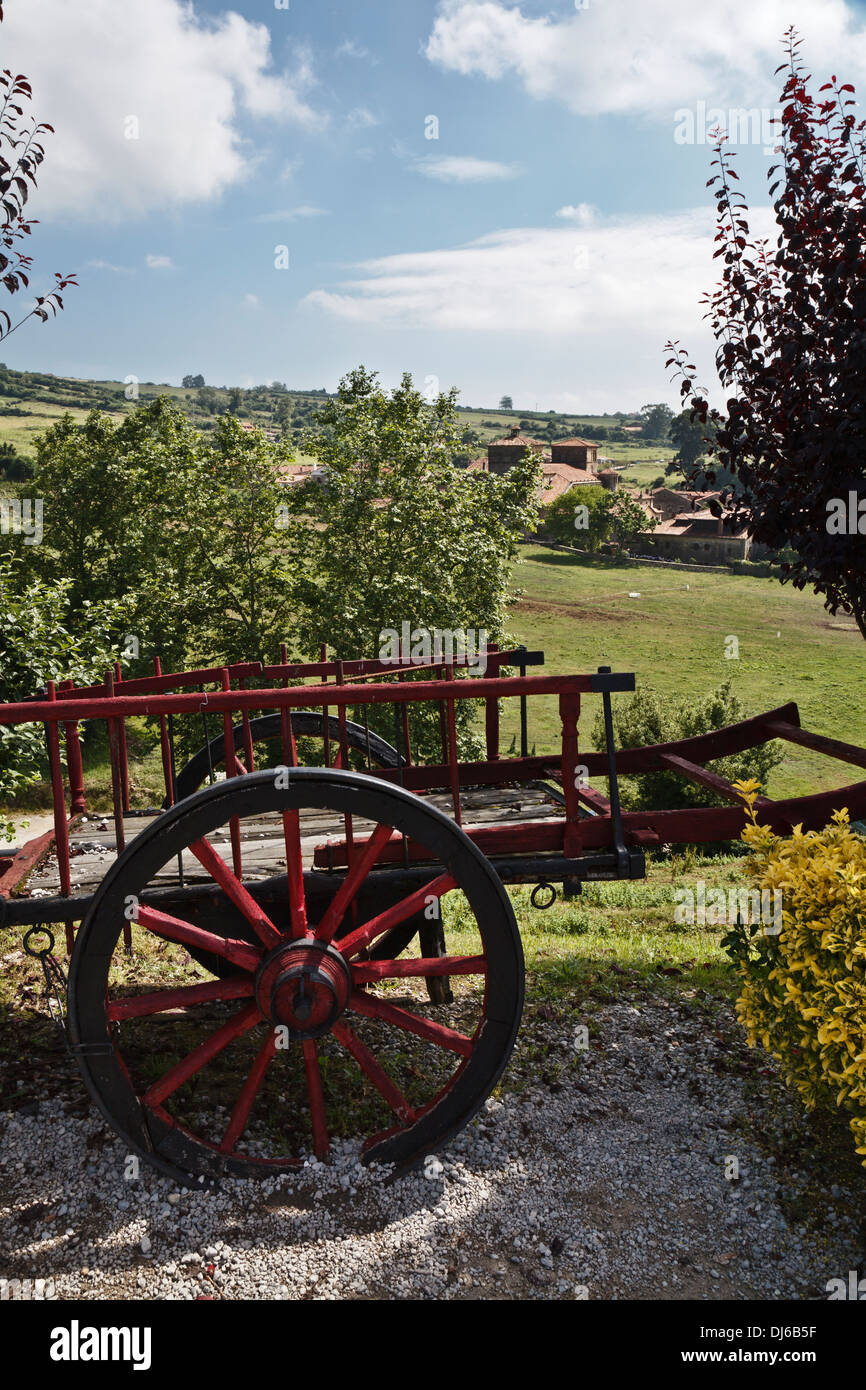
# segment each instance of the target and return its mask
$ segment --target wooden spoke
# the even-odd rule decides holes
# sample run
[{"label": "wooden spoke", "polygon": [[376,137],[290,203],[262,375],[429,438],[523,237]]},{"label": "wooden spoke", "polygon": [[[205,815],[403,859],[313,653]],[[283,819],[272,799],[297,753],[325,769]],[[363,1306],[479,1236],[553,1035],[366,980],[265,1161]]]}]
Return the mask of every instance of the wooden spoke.
[{"label": "wooden spoke", "polygon": [[109,1002],[107,1006],[107,1015],[110,1020],[115,1021],[151,1015],[214,1000],[226,1000],[252,996],[255,984],[250,978],[238,977],[216,980],[194,985],[155,991]]},{"label": "wooden spoke", "polygon": [[276,1030],[271,1028],[250,1070],[232,1111],[231,1117],[220,1146],[221,1152],[232,1152],[245,1128],[254,1102],[276,1049]]},{"label": "wooden spoke", "polygon": [[190,844],[190,850],[241,912],[253,928],[263,945],[270,948],[280,941],[280,933],[259,905],[221,857],[205,838]]},{"label": "wooden spoke", "polygon": [[157,1106],[200,1070],[231,1042],[237,1037],[253,1028],[262,1019],[257,1005],[251,1004],[234,1016],[207,1038],[147,1090],[142,1099],[146,1105]]},{"label": "wooden spoke", "polygon": [[428,1041],[465,1057],[471,1055],[474,1044],[470,1038],[440,1023],[426,1019],[376,997],[357,991],[351,996],[349,1007],[357,1013],[391,1024]]},{"label": "wooden spoke", "polygon": [[379,856],[384,845],[391,839],[392,827],[380,824],[365,844],[321,920],[315,934],[318,940],[331,941],[348,907],[355,897],[362,883]]},{"label": "wooden spoke", "polygon": [[366,947],[377,937],[421,911],[427,906],[429,897],[440,897],[457,886],[455,879],[448,873],[444,873],[390,908],[373,918],[339,941],[339,950],[348,959]]},{"label": "wooden spoke", "polygon": [[307,923],[299,813],[295,811],[283,811],[282,816],[283,823],[290,905],[291,934],[295,937],[302,937],[307,934]]},{"label": "wooden spoke", "polygon": [[487,960],[481,955],[468,957],[449,956],[426,958],[385,959],[357,962],[351,966],[353,981],[359,984],[390,978],[450,976],[461,975],[487,975]]},{"label": "wooden spoke", "polygon": [[341,1018],[332,1025],[333,1034],[355,1059],[361,1069],[380,1093],[397,1116],[405,1124],[411,1124],[417,1116],[399,1089],[383,1069],[375,1057],[347,1024]]},{"label": "wooden spoke", "polygon": [[240,968],[252,972],[258,968],[262,954],[261,950],[253,945],[236,939],[222,937],[150,907],[139,905],[134,918],[139,924],[160,937],[178,942],[227,959]]},{"label": "wooden spoke", "polygon": [[321,1076],[315,1040],[306,1040],[302,1043],[305,1067],[315,1154],[319,1158],[326,1158],[329,1152],[329,1140]]}]

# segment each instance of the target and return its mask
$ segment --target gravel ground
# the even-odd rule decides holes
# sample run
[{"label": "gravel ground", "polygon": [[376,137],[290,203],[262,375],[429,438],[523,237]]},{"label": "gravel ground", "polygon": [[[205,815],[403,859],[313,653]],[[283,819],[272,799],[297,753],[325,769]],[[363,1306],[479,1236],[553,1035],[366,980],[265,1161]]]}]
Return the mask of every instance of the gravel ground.
[{"label": "gravel ground", "polygon": [[[152,1298],[719,1299],[826,1298],[825,1282],[862,1265],[866,1174],[857,1163],[844,1121],[809,1125],[762,1055],[748,1051],[726,1004],[634,992],[632,1000],[529,1008],[505,1086],[468,1130],[418,1172],[393,1181],[386,1170],[362,1167],[350,1145],[326,1166],[312,1160],[297,1174],[262,1184],[228,1180],[216,1191],[181,1191],[143,1165],[138,1180],[124,1179],[124,1151],[71,1080],[63,1093],[0,1116],[0,1277],[53,1279],[56,1298]],[[581,1025],[589,1029],[589,1047],[582,1051]]]}]

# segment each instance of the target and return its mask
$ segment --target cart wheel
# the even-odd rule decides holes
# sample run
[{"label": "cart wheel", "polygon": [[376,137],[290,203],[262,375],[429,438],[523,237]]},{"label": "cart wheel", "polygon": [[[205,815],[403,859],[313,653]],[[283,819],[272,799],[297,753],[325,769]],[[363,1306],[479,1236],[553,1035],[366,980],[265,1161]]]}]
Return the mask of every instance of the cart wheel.
[{"label": "cart wheel", "polygon": [[[523,998],[523,954],[510,900],[490,863],[448,817],[413,794],[358,773],[292,768],[287,788],[271,770],[214,785],[165,812],[132,842],[107,873],[78,934],[70,968],[68,1013],[71,1037],[90,1093],[102,1113],[133,1151],[176,1180],[202,1182],[222,1175],[267,1176],[360,1139],[363,1159],[403,1168],[421,1160],[466,1124],[490,1093],[507,1064],[518,1028]],[[207,837],[229,825],[235,847],[251,848],[236,832],[246,822],[273,824],[286,837],[289,892],[285,910],[267,915]],[[171,914],[147,903],[148,891],[165,885],[179,854],[216,882],[256,940],[212,935],[184,917],[184,889],[174,890]],[[349,818],[353,841],[351,866],[318,924],[307,923],[303,862],[322,826],[323,813]],[[411,859],[430,875],[395,903],[356,911],[367,876],[379,860],[374,882],[389,882],[380,859],[394,832],[406,837]],[[459,909],[448,929],[454,955],[419,956],[416,939],[400,954],[374,960],[378,947],[421,910],[435,920],[437,902],[451,892]],[[231,975],[215,979],[191,961],[189,947],[213,952],[233,966]],[[449,977],[455,994],[451,1004],[431,1004],[424,986],[435,977]],[[121,949],[124,918],[134,921],[132,957]]]},{"label": "cart wheel", "polygon": [[[211,768],[222,767],[225,762],[225,736],[221,733],[200,749],[176,774],[176,801],[183,800],[208,783]],[[398,751],[386,740],[355,722],[347,720],[345,730],[348,747],[357,751],[375,767],[396,769],[401,761]],[[270,713],[250,720],[250,732],[253,743],[275,742],[281,745],[281,719],[279,713]],[[295,738],[307,737],[323,739],[323,716],[315,711],[293,711],[292,727]],[[340,725],[337,716],[330,715],[328,721],[329,740],[333,753],[339,749]],[[244,760],[244,732],[242,722],[233,726],[233,739],[235,751],[240,761]],[[268,759],[268,765],[282,761],[281,750],[277,757]],[[168,806],[167,798],[163,803],[163,809]]]}]

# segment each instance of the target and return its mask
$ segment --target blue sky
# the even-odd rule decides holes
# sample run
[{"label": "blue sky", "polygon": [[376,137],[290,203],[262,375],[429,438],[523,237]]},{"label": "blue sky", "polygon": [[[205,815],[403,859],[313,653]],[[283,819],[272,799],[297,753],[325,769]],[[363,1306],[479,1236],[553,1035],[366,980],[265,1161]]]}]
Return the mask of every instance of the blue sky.
[{"label": "blue sky", "polygon": [[852,0],[725,0],[701,10],[664,0],[407,0],[220,4],[151,0],[141,6],[98,0],[7,0],[1,64],[26,73],[34,84],[34,111],[56,126],[32,210],[41,221],[32,241],[42,290],[54,269],[77,271],[81,282],[57,322],[25,328],[4,346],[7,364],[75,375],[177,382],[190,371],[217,385],[282,380],[292,386],[333,388],[342,373],[362,361],[392,384],[407,369],[423,384],[459,387],[464,404],[493,405],[506,392],[523,408],[611,411],[678,396],[664,369],[664,340],[682,338],[712,386],[711,346],[699,296],[713,281],[706,112],[754,109],[737,136],[738,169],[765,233],[768,122],[777,103],[779,38],[790,21],[798,23],[815,76],[866,79],[866,12]]}]

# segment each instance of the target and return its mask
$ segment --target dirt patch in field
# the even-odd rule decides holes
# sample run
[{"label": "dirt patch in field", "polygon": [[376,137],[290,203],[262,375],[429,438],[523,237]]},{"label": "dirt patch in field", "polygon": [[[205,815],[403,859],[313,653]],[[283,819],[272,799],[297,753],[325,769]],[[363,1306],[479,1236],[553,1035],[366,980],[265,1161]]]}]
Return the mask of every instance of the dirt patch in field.
[{"label": "dirt patch in field", "polygon": [[632,614],[619,612],[606,608],[596,608],[583,603],[566,601],[552,602],[523,599],[516,603],[513,610],[516,613],[541,614],[593,621],[603,621],[607,623],[628,623],[641,616],[636,612]]}]

